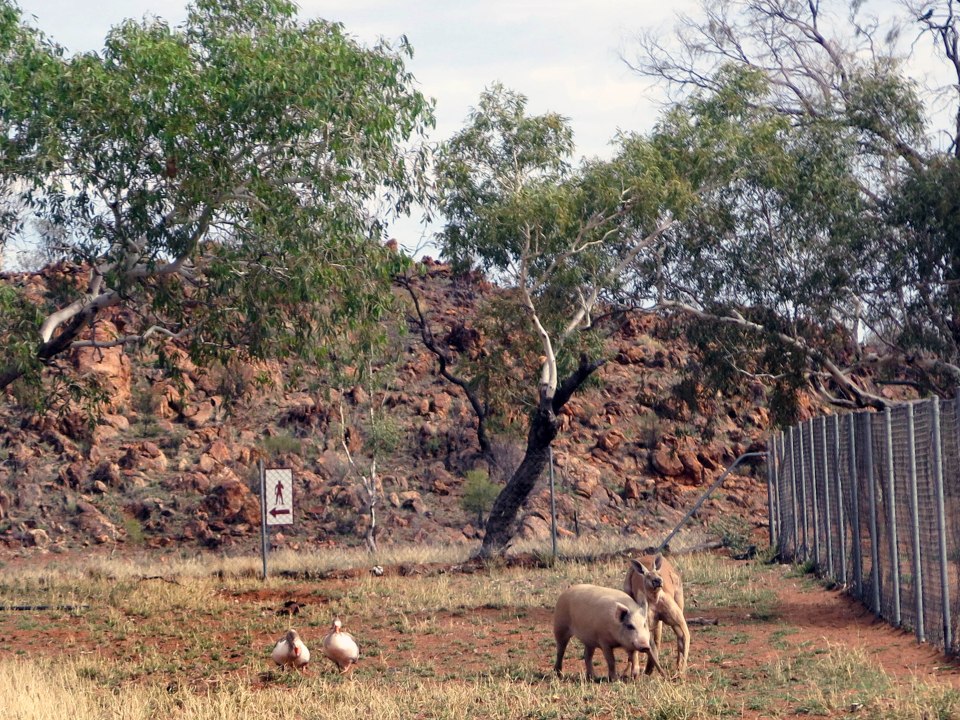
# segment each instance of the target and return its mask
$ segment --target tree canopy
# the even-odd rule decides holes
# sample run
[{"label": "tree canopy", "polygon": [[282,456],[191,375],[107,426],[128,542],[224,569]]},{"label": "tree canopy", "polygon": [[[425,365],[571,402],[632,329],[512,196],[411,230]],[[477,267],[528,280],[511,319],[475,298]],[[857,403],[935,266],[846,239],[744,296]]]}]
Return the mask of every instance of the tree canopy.
[{"label": "tree canopy", "polygon": [[[722,92],[732,72],[761,78],[762,90],[748,98],[750,112],[782,117],[778,149],[762,163],[748,157],[736,181],[712,192],[685,224],[676,226],[660,273],[666,307],[680,307],[701,320],[698,338],[726,379],[759,378],[774,384],[778,396],[789,401],[800,387],[812,388],[834,404],[857,406],[885,404],[873,380],[914,383],[922,392],[950,393],[960,379],[956,245],[948,240],[956,196],[953,178],[960,148],[956,81],[960,76],[957,17],[954,2],[902,2],[900,14],[881,19],[870,15],[865,4],[791,0],[727,0],[702,4],[698,14],[680,17],[673,37],[650,32],[640,39],[636,56],[627,59],[636,70],[670,87],[681,98]],[[905,71],[910,52],[934,48],[953,81],[939,96]],[[937,125],[923,99],[936,97],[948,120]],[[787,401],[783,420],[791,420],[792,410]]]},{"label": "tree canopy", "polygon": [[74,346],[94,343],[85,333],[110,306],[133,309],[114,344],[140,343],[152,339],[179,337],[198,361],[237,351],[257,357],[324,354],[323,339],[378,318],[390,296],[386,285],[399,259],[379,243],[385,214],[404,211],[422,194],[426,153],[419,141],[432,122],[432,105],[418,90],[403,61],[412,53],[406,42],[363,47],[337,23],[298,19],[295,5],[285,0],[200,0],[189,8],[187,21],[176,28],[159,18],[124,22],[109,33],[102,51],[71,55],[21,20],[16,5],[0,0],[0,187],[4,190],[2,237],[30,237],[84,270],[84,286],[66,298],[47,297],[39,308],[25,302],[11,286],[1,289],[0,308],[0,388],[21,377],[37,379],[45,366]]},{"label": "tree canopy", "polygon": [[[525,96],[496,86],[485,92],[462,130],[440,147],[438,169],[440,208],[447,221],[439,238],[445,255],[462,267],[477,267],[493,275],[508,292],[499,316],[501,325],[513,327],[525,346],[511,352],[538,356],[539,376],[524,378],[531,411],[525,457],[494,504],[487,525],[483,551],[491,552],[506,542],[511,521],[545,466],[548,450],[558,430],[556,414],[604,361],[598,340],[604,328],[594,315],[651,297],[667,250],[663,245],[675,226],[691,218],[704,197],[727,185],[741,173],[741,157],[766,156],[777,141],[782,121],[775,113],[752,113],[747,102],[757,78],[733,73],[723,89],[674,108],[650,134],[621,135],[612,161],[591,160],[572,164],[572,134],[567,120],[556,114],[528,115]],[[499,379],[497,392],[502,394],[506,378]]]}]

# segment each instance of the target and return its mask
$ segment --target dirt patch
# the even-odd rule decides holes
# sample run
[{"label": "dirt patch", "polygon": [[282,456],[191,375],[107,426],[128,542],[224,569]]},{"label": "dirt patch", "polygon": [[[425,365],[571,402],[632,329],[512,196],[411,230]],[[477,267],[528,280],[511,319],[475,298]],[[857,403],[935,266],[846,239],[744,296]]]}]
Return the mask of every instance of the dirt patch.
[{"label": "dirt patch", "polygon": [[331,598],[328,593],[313,587],[297,586],[286,588],[268,588],[252,590],[239,591],[223,589],[217,593],[222,597],[244,604],[274,604],[278,609],[284,607],[285,603],[295,602],[301,608],[313,605],[321,605],[329,603]]},{"label": "dirt patch", "polygon": [[893,627],[875,615],[861,603],[842,591],[812,590],[802,588],[802,580],[787,578],[782,581],[777,589],[779,598],[778,615],[786,622],[799,628],[806,638],[823,638],[825,642],[859,648],[875,659],[887,673],[899,677],[911,676],[921,680],[938,680],[960,688],[960,664],[929,644],[918,644],[913,634]]},{"label": "dirt patch", "polygon": [[[0,611],[0,657],[13,657],[29,647],[32,654],[51,657],[94,655],[134,656],[148,650],[167,660],[144,675],[138,671],[123,679],[210,688],[232,677],[256,687],[291,681],[273,667],[268,655],[285,621],[276,617],[290,601],[302,606],[290,620],[315,652],[308,674],[337,672],[319,653],[319,640],[328,628],[330,606],[356,588],[359,579],[345,578],[313,582],[299,581],[284,587],[215,591],[230,604],[208,611],[173,608],[148,619],[150,628],[166,629],[160,632],[145,630],[147,620],[137,615],[105,623],[109,608],[98,606],[76,613],[57,611]],[[697,585],[690,587],[687,617],[717,620],[717,625],[691,625],[690,683],[718,680],[747,701],[761,693],[758,678],[771,678],[781,665],[811,660],[826,647],[859,649],[897,682],[925,681],[960,688],[960,666],[930,646],[917,644],[912,634],[891,628],[843,592],[824,590],[781,566],[759,567],[759,582],[776,592],[776,602],[768,607],[713,607],[697,602]],[[490,676],[536,682],[551,679],[555,653],[552,631],[552,607],[487,606],[412,613],[385,612],[372,606],[347,618],[348,628],[362,644],[358,674],[387,678],[415,676],[449,682],[463,682]],[[570,682],[577,682],[584,669],[578,642],[569,647],[563,669]],[[661,651],[664,668],[674,668],[675,645],[673,633],[665,627]],[[784,716],[801,713],[781,683],[784,698],[768,702]],[[768,717],[745,707],[743,717]],[[618,651],[619,669],[625,670],[625,655]],[[602,657],[594,658],[602,674]],[[208,639],[197,643],[194,632]]]}]

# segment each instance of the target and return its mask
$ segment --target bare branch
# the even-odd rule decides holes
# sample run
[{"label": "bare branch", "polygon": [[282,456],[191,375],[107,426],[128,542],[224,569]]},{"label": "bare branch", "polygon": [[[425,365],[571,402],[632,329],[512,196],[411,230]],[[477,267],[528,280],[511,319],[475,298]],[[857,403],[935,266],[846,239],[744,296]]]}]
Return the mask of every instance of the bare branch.
[{"label": "bare branch", "polygon": [[135,344],[143,344],[152,337],[156,335],[165,337],[172,340],[180,339],[188,335],[192,330],[185,329],[178,332],[174,332],[161,326],[154,325],[141,334],[130,334],[107,341],[88,340],[76,341],[70,344],[72,348],[90,347],[103,349]]}]

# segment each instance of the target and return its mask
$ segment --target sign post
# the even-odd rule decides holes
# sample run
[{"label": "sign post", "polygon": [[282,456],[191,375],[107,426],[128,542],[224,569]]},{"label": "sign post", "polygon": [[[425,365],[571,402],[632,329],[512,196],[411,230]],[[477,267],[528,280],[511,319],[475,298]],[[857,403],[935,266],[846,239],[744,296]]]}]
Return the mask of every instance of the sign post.
[{"label": "sign post", "polygon": [[268,550],[267,533],[268,526],[288,525],[293,523],[293,493],[292,472],[291,468],[274,468],[266,469],[262,460],[259,461],[260,479],[261,521],[261,537],[263,572],[263,580],[267,578],[267,554]]}]

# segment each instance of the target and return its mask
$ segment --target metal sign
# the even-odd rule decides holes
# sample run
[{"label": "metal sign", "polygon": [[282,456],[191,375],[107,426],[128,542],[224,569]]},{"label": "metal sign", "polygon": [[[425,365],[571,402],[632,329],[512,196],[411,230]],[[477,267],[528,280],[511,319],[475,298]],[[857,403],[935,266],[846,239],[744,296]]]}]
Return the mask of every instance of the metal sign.
[{"label": "metal sign", "polygon": [[291,468],[274,468],[265,470],[264,496],[265,504],[265,521],[267,526],[286,525],[293,523],[293,493],[292,472]]}]

